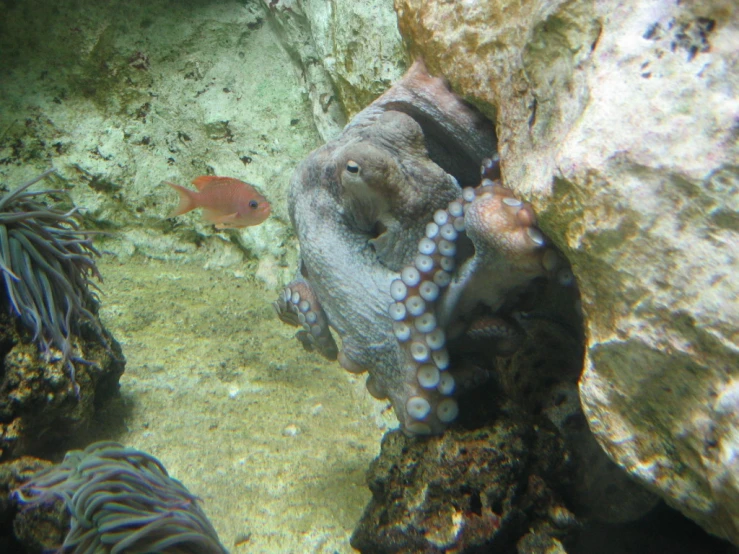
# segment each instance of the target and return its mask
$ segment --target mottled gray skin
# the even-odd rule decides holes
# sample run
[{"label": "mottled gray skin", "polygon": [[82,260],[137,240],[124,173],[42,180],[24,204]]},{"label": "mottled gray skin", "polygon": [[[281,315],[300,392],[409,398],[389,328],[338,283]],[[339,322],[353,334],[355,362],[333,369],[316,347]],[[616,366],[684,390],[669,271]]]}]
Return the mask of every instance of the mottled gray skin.
[{"label": "mottled gray skin", "polygon": [[[411,393],[403,367],[404,360],[386,310],[391,303],[390,285],[402,267],[412,262],[426,225],[437,209],[443,208],[460,195],[460,184],[478,185],[480,160],[495,150],[493,127],[448,90],[441,80],[428,77],[423,66],[416,65],[405,78],[354,118],[339,137],[313,152],[297,169],[292,180],[289,201],[289,211],[301,248],[300,275],[309,285],[320,303],[331,326],[341,339],[342,365],[353,371],[370,370],[368,387],[375,396],[390,398],[403,426],[405,410],[400,408]],[[353,174],[351,162],[362,169]],[[457,179],[442,168],[440,164],[454,172]],[[429,149],[439,163],[430,158]]]},{"label": "mottled gray skin", "polygon": [[[335,140],[314,152],[295,172],[289,199],[290,215],[301,245],[301,274],[309,283],[327,315],[330,324],[342,339],[342,352],[348,359],[364,368],[373,367],[379,373],[394,374],[397,366],[396,343],[386,309],[392,301],[389,290],[401,267],[412,259],[425,224],[439,207],[444,206],[459,194],[459,187],[440,167],[432,162],[426,154],[420,127],[412,118],[400,112],[389,111],[381,114],[369,125],[354,125]],[[350,174],[345,167],[350,159],[362,164],[362,176]]]}]

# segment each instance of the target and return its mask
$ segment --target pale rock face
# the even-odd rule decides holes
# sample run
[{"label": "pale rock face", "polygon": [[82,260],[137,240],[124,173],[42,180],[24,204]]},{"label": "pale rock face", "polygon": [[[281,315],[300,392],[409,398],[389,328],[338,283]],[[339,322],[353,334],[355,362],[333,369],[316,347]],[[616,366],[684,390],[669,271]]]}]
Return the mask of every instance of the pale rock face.
[{"label": "pale rock face", "polygon": [[329,141],[339,134],[348,120],[373,101],[403,75],[406,69],[405,57],[395,15],[392,8],[392,0],[365,0],[361,2],[313,0],[262,0],[285,48],[299,64],[312,107],[316,128],[324,141]]},{"label": "pale rock face", "polygon": [[[135,253],[153,258],[234,267],[260,263],[267,284],[289,279],[296,254],[291,244],[285,203],[289,178],[298,160],[320,144],[306,99],[302,93],[300,77],[266,21],[265,9],[257,2],[170,2],[162,0],[126,4],[125,17],[121,17],[121,3],[90,0],[59,0],[51,8],[44,2],[3,3],[0,9],[0,181],[11,189],[51,167],[57,168],[52,188],[67,188],[86,216],[116,232],[97,244],[125,260]],[[198,212],[167,222],[166,215],[176,203],[176,196],[163,180],[188,186],[193,178],[206,174],[233,176],[256,185],[274,206],[273,216],[258,227],[224,233],[203,222]]]},{"label": "pale rock face", "polygon": [[505,184],[535,205],[543,229],[570,258],[581,288],[588,338],[586,362],[580,385],[581,402],[595,436],[611,457],[635,478],[710,532],[739,544],[739,281],[737,277],[739,182],[737,133],[739,117],[739,10],[731,0],[698,3],[590,1],[551,2],[396,0],[400,29],[415,55],[423,56],[431,72],[448,78],[453,88],[496,121]]}]

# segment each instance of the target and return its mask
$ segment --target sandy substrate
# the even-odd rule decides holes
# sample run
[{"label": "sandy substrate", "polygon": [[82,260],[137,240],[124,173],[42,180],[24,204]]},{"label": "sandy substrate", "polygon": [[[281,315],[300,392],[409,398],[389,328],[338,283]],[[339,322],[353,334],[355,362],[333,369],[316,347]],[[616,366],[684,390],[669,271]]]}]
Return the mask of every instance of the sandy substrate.
[{"label": "sandy substrate", "polygon": [[293,337],[295,330],[279,322],[270,304],[276,293],[265,290],[259,281],[232,271],[207,269],[194,264],[177,264],[134,258],[122,263],[110,258],[99,264],[105,279],[101,313],[104,323],[122,345],[128,363],[121,381],[121,408],[106,414],[119,420],[117,436],[106,437],[152,453],[199,498],[226,548],[236,552],[353,552],[348,539],[370,496],[364,480],[366,469],[379,450],[384,423],[379,413],[381,406],[364,392],[363,380],[304,350]]}]

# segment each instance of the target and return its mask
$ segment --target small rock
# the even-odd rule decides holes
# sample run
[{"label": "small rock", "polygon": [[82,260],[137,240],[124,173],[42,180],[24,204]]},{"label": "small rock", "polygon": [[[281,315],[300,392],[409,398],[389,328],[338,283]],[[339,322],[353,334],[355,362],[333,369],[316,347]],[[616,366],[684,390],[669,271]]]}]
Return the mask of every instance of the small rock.
[{"label": "small rock", "polygon": [[283,429],[282,434],[284,436],[288,437],[292,437],[296,436],[301,433],[301,429],[296,425],[294,424],[289,424]]}]

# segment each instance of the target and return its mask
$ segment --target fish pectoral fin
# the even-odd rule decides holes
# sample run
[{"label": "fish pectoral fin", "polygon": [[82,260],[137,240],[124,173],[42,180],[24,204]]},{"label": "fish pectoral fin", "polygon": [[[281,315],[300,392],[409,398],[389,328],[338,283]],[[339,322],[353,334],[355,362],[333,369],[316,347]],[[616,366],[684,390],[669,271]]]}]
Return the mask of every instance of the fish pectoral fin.
[{"label": "fish pectoral fin", "polygon": [[231,228],[238,227],[237,223],[238,213],[236,212],[230,214],[224,215],[219,215],[209,220],[214,223],[216,228],[219,229]]},{"label": "fish pectoral fin", "polygon": [[203,208],[203,218],[206,222],[211,223],[219,223],[222,216],[222,212],[206,208]]}]

